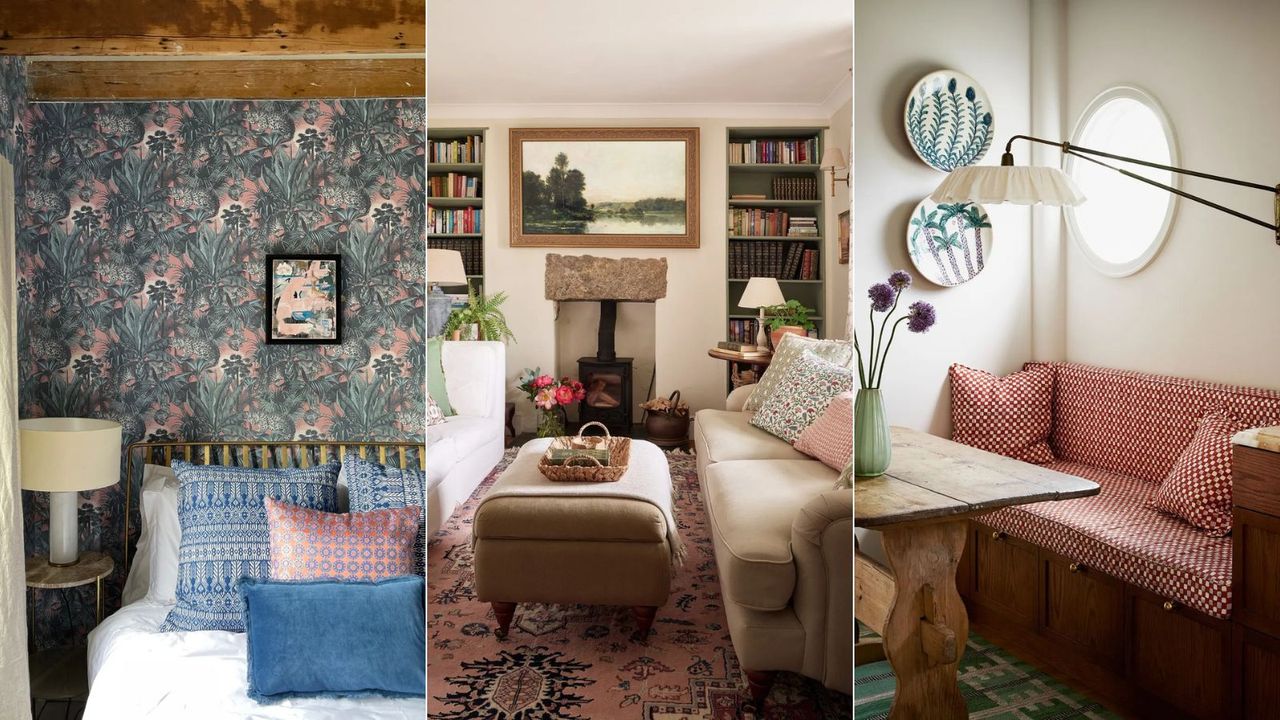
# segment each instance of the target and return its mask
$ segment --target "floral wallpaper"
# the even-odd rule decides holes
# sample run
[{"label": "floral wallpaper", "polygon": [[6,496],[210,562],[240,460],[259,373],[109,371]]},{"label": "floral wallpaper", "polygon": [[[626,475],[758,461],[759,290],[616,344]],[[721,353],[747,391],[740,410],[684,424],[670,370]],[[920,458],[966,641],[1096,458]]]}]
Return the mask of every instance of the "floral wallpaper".
[{"label": "floral wallpaper", "polygon": [[[380,99],[270,102],[225,101],[30,105],[25,116],[27,177],[17,246],[22,416],[89,416],[120,421],[126,442],[171,439],[416,439],[424,434],[425,317],[425,108],[423,100]],[[265,254],[281,252],[337,252],[343,256],[344,342],[340,345],[264,345]],[[81,637],[92,626],[93,590],[43,593],[36,600],[37,645],[46,646]],[[120,485],[84,495],[81,513],[81,548],[101,548],[119,561],[124,493]],[[47,495],[25,493],[27,553],[44,553],[47,540]],[[124,574],[117,569],[107,592],[108,609],[118,605]]]}]

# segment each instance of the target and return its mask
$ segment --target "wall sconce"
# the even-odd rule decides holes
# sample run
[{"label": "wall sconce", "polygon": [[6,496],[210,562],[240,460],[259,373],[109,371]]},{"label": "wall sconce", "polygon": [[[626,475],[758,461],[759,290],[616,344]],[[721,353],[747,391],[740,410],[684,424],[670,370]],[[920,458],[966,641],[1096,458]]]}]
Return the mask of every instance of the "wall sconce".
[{"label": "wall sconce", "polygon": [[[843,152],[839,147],[832,146],[825,149],[820,164],[821,171],[831,173],[831,197],[835,196],[835,185],[837,181],[844,181],[847,185],[851,185],[851,174],[848,170],[848,165]],[[836,174],[840,170],[847,170],[842,178]]]}]

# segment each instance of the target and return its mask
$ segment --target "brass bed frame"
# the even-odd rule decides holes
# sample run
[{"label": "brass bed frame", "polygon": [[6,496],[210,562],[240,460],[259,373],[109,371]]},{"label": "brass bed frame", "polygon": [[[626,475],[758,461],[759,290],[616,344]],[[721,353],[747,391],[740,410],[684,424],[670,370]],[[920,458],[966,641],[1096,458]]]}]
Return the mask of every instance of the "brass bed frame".
[{"label": "brass bed frame", "polygon": [[[387,466],[389,457],[401,468],[409,468],[414,461],[419,469],[426,471],[425,443],[409,441],[360,441],[316,440],[312,441],[236,441],[232,442],[178,441],[136,442],[129,445],[126,450],[125,512],[122,549],[123,556],[122,569],[127,574],[130,553],[129,540],[133,507],[133,488],[135,481],[135,459],[140,459],[139,471],[145,463],[167,466],[175,459],[199,465],[222,465],[257,468],[307,467],[326,464],[332,455],[340,460],[351,448],[362,458],[368,458],[371,451],[376,453],[379,463]],[[140,471],[136,480],[141,494],[142,475]]]}]

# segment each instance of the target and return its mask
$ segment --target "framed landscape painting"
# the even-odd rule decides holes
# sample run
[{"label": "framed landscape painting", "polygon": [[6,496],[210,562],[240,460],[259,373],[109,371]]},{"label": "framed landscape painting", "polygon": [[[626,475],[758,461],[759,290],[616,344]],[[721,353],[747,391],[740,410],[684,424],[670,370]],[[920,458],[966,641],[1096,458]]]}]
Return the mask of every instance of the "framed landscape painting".
[{"label": "framed landscape painting", "polygon": [[698,248],[698,128],[514,128],[510,130],[511,246],[533,247]]},{"label": "framed landscape painting", "polygon": [[267,294],[266,313],[266,343],[280,343],[340,344],[341,340],[342,305],[341,290],[341,257],[337,255],[267,255],[266,262]]}]

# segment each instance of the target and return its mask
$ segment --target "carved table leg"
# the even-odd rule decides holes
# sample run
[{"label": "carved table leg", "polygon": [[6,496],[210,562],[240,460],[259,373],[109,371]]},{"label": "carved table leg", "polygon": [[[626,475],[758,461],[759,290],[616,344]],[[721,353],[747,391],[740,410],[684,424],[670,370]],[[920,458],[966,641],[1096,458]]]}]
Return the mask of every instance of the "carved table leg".
[{"label": "carved table leg", "polygon": [[897,677],[897,685],[890,720],[934,720],[967,718],[966,706],[957,684],[957,669],[967,639],[968,621],[966,610],[956,588],[956,572],[965,542],[966,520],[958,520],[888,529],[883,533],[883,544],[895,581],[896,592],[885,623],[884,649]]},{"label": "carved table leg", "polygon": [[655,606],[637,606],[631,607],[636,624],[636,630],[632,637],[633,640],[640,641],[646,641],[655,618],[658,608]]},{"label": "carved table leg", "polygon": [[499,627],[495,632],[495,636],[499,639],[504,639],[507,637],[510,625],[512,621],[516,607],[516,603],[512,602],[495,602],[490,603]]}]

